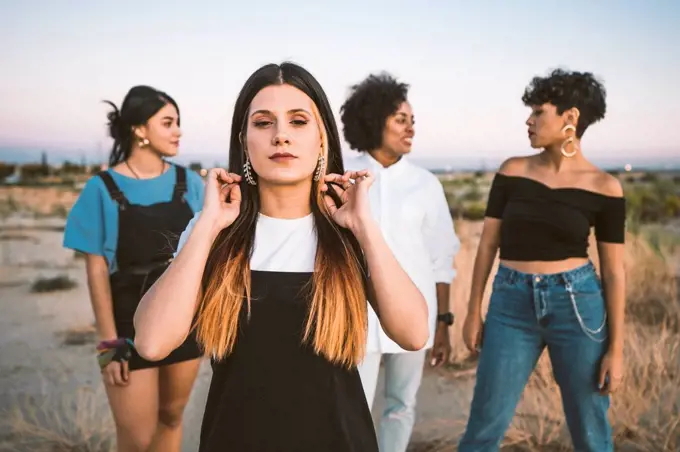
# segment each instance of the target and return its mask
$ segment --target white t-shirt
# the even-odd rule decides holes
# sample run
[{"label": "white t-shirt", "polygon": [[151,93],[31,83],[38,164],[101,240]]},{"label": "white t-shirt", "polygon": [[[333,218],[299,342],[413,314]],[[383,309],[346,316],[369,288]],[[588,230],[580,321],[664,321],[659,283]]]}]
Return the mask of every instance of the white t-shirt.
[{"label": "white t-shirt", "polygon": [[[253,253],[250,264],[251,270],[277,272],[313,272],[318,241],[312,214],[296,219],[278,219],[259,214],[256,229]],[[177,255],[186,242],[200,214],[199,211],[189,223],[180,237],[176,254]]]}]

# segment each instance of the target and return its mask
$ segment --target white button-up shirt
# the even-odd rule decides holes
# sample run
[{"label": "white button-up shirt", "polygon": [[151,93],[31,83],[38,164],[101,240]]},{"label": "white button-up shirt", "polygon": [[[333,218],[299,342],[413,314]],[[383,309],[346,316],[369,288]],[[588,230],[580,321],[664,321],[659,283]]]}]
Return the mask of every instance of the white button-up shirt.
[{"label": "white button-up shirt", "polygon": [[[385,168],[366,152],[344,159],[345,170],[370,170],[375,177],[374,183],[369,190],[370,206],[373,217],[377,221],[390,248],[398,261],[426,299],[429,312],[430,335],[425,348],[432,348],[438,312],[436,290],[436,282],[451,284],[455,274],[453,267],[454,258],[460,247],[442,185],[438,178],[429,171],[413,164],[404,156],[397,163]],[[367,353],[399,353],[406,352],[387,336],[380,326],[377,316],[369,303]]]}]

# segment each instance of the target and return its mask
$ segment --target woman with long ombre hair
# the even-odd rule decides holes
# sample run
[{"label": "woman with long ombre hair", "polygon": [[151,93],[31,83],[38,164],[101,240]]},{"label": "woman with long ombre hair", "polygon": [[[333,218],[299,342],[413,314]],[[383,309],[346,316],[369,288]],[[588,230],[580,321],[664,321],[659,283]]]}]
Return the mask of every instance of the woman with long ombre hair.
[{"label": "woman with long ombre hair", "polygon": [[[232,122],[229,171],[214,169],[209,172],[203,211],[195,217],[181,236],[176,259],[143,299],[135,317],[135,345],[140,355],[157,360],[169,353],[195,326],[199,343],[213,360],[213,374],[201,431],[200,450],[378,452],[374,429],[357,368],[364,355],[367,325],[367,298],[388,335],[404,349],[419,350],[428,339],[427,307],[424,298],[395,259],[369,211],[368,189],[374,179],[368,171],[344,172],[338,131],[325,93],[313,76],[297,65],[286,63],[261,67],[247,80],[236,102]],[[173,298],[172,307],[164,301]]]}]

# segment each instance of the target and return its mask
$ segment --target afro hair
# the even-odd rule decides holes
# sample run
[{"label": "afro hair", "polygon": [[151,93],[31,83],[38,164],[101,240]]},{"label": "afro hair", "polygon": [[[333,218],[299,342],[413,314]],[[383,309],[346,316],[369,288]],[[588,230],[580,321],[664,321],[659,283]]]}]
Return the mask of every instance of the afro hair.
[{"label": "afro hair", "polygon": [[555,106],[558,114],[562,114],[571,107],[576,107],[580,113],[576,129],[576,136],[580,138],[590,125],[604,118],[606,111],[606,91],[602,83],[589,72],[566,71],[562,69],[555,69],[546,77],[534,77],[522,96],[523,103],[528,106],[534,106],[549,103]]},{"label": "afro hair", "polygon": [[409,85],[398,81],[388,73],[383,72],[377,75],[372,74],[358,84],[352,86],[350,94],[341,108],[341,118],[345,140],[349,143],[351,149],[359,151],[368,151],[378,148],[382,145],[383,132],[388,117],[396,112],[401,104],[407,100]]}]

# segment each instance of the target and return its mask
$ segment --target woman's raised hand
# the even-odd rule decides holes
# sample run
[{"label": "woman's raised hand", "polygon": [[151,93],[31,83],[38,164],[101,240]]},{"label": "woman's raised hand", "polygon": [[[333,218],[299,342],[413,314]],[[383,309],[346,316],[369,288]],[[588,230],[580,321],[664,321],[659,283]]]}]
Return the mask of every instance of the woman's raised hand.
[{"label": "woman's raised hand", "polygon": [[[324,179],[324,183],[322,189],[328,210],[333,220],[340,226],[356,232],[356,229],[361,227],[363,223],[371,220],[371,215],[368,195],[368,191],[374,180],[373,175],[367,170],[359,171],[347,171],[343,175],[337,174],[327,174]],[[335,203],[333,199],[328,193],[329,190],[334,190],[342,204],[339,208]]]},{"label": "woman's raised hand", "polygon": [[205,188],[204,203],[201,216],[211,221],[215,227],[221,230],[231,225],[236,219],[240,213],[241,193],[239,185],[241,179],[240,175],[228,172],[221,168],[214,168],[209,171]]}]

